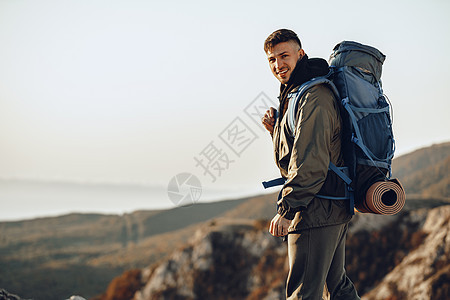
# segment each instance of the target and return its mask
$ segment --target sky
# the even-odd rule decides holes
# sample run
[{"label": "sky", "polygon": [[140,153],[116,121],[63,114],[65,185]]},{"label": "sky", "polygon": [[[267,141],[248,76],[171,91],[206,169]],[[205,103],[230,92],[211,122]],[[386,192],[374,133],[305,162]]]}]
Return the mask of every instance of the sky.
[{"label": "sky", "polygon": [[[270,72],[263,48],[264,39],[275,30],[286,27],[297,32],[309,57],[328,58],[334,46],[344,40],[353,40],[376,47],[386,55],[382,78],[384,90],[394,107],[394,132],[398,156],[425,146],[450,140],[450,127],[448,89],[450,70],[448,55],[450,47],[450,2],[442,0],[420,1],[363,1],[359,0],[329,1],[144,1],[78,0],[54,1],[0,0],[0,178],[6,182],[18,180],[155,187],[167,189],[169,182],[182,173],[192,174],[198,178],[204,191],[216,191],[216,196],[262,193],[260,181],[278,176],[274,163],[270,137],[255,120],[258,110],[265,105],[276,104],[279,84]],[[7,198],[0,199],[1,206],[7,205]]]}]

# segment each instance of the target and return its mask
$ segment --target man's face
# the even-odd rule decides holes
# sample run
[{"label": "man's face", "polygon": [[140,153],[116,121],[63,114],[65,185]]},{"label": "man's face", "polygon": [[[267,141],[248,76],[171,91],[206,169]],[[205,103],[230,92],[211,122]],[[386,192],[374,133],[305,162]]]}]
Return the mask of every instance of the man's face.
[{"label": "man's face", "polygon": [[305,54],[303,49],[300,49],[299,45],[292,41],[286,41],[288,42],[283,42],[276,45],[266,53],[268,58],[270,68],[275,77],[283,84],[286,84],[289,80],[298,60]]}]

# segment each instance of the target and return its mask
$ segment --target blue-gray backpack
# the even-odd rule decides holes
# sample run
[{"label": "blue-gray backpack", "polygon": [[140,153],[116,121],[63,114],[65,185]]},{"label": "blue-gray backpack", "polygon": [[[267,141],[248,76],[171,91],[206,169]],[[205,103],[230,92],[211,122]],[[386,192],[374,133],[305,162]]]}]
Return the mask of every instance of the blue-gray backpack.
[{"label": "blue-gray backpack", "polygon": [[[343,124],[342,135],[342,151],[345,167],[338,168],[334,164],[330,163],[329,169],[337,174],[340,178],[346,182],[349,192],[347,196],[352,214],[355,206],[358,211],[385,214],[395,214],[404,206],[404,193],[400,183],[396,179],[391,180],[391,164],[395,149],[395,143],[393,135],[391,113],[391,106],[383,92],[381,82],[382,65],[386,56],[373,47],[350,41],[344,41],[335,46],[330,57],[330,72],[327,76],[314,78],[300,86],[290,99],[287,111],[287,121],[291,134],[295,136],[296,113],[299,100],[309,88],[318,84],[325,84],[332,90],[339,104]],[[372,197],[375,193],[379,193],[379,204],[372,200],[366,201],[369,189]],[[373,191],[375,183],[383,183],[380,191]],[[275,185],[276,181],[262,183],[266,187]],[[331,197],[316,195],[323,198],[338,199]],[[278,179],[278,184],[282,183]],[[378,205],[383,207],[373,207]]]}]

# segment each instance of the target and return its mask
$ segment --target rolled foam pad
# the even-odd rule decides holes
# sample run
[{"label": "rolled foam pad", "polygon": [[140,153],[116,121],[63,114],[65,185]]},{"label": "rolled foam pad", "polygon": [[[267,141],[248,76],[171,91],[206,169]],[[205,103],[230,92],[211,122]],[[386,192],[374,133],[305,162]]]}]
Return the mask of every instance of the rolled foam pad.
[{"label": "rolled foam pad", "polygon": [[358,204],[356,206],[357,210],[361,212],[368,213],[372,213],[384,215],[392,215],[396,214],[401,211],[405,204],[406,196],[403,188],[400,182],[396,179],[391,179],[393,180],[376,182],[371,185],[367,191],[364,203]]}]

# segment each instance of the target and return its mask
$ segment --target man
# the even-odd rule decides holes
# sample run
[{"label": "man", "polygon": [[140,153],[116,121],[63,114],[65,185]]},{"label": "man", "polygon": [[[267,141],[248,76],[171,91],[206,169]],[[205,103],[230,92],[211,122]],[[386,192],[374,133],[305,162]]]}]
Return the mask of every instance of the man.
[{"label": "man", "polygon": [[351,218],[346,200],[327,200],[319,196],[342,196],[345,192],[345,185],[334,172],[327,172],[330,161],[337,166],[343,166],[341,154],[341,121],[338,107],[332,91],[326,85],[317,85],[309,89],[299,101],[296,116],[295,136],[291,136],[287,125],[286,111],[291,93],[304,83],[315,77],[326,75],[328,71],[328,63],[322,59],[308,59],[296,34],[292,30],[282,29],[274,32],[266,39],[264,47],[272,73],[281,82],[278,114],[275,108],[270,108],[262,119],[262,123],[272,136],[274,147],[275,160],[282,176],[286,180],[278,204],[278,213],[271,221],[269,231],[274,236],[288,236],[289,272],[286,287],[286,299],[321,299],[325,282],[332,299],[360,299],[352,283],[346,275],[345,268],[345,243],[348,224]]}]

